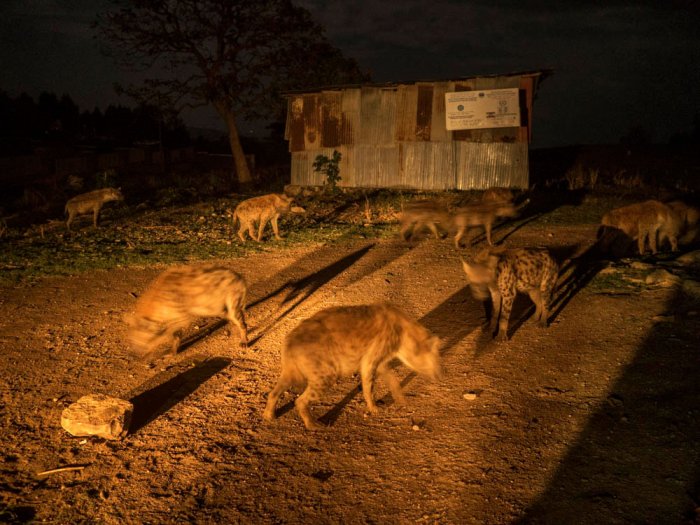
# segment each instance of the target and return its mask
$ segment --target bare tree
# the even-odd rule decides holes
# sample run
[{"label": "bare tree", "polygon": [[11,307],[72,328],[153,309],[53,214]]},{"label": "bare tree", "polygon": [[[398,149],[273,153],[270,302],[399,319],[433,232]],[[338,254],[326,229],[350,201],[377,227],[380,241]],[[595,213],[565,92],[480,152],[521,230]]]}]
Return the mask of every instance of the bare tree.
[{"label": "bare tree", "polygon": [[116,58],[121,65],[148,73],[141,85],[122,88],[141,102],[167,104],[179,111],[184,108],[211,105],[226,123],[239,184],[250,183],[251,177],[240,141],[236,118],[252,119],[267,117],[279,112],[281,101],[277,90],[362,81],[368,78],[353,60],[346,59],[325,37],[323,29],[313,19],[308,11],[286,0],[112,0],[112,9],[99,17],[96,23],[105,45],[105,51]]}]

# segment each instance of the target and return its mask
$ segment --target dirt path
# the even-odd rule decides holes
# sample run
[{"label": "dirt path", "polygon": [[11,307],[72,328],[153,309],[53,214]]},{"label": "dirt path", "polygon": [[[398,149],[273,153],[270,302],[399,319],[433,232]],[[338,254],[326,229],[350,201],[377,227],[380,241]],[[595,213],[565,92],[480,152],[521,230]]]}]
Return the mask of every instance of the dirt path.
[{"label": "dirt path", "polygon": [[[700,493],[699,317],[671,287],[620,293],[590,285],[595,272],[585,265],[566,269],[552,325],[545,331],[529,323],[513,322],[511,341],[496,344],[483,332],[484,307],[469,294],[456,252],[449,241],[424,240],[411,247],[395,239],[287,250],[275,249],[225,263],[245,275],[251,285],[249,315],[253,344],[242,352],[217,324],[193,334],[185,351],[151,369],[127,354],[122,316],[159,270],[119,270],[69,278],[48,278],[34,286],[3,289],[0,301],[0,410],[1,422],[0,521],[70,523],[511,523],[693,523]],[[399,367],[409,406],[394,407],[387,396],[378,416],[366,416],[355,378],[342,381],[315,410],[330,430],[309,434],[292,408],[293,394],[283,397],[287,410],[272,424],[261,421],[266,395],[277,377],[282,339],[301,320],[326,306],[391,300],[443,339],[444,380],[433,384]],[[70,437],[60,426],[61,410],[87,393],[102,393],[132,400],[136,406],[131,434],[121,442]],[[549,228],[547,232],[530,225],[508,236],[510,246],[547,245],[564,254],[594,238],[595,226]],[[65,465],[85,465],[85,470],[38,477],[37,472]],[[529,302],[517,301],[514,320],[528,312]]]}]

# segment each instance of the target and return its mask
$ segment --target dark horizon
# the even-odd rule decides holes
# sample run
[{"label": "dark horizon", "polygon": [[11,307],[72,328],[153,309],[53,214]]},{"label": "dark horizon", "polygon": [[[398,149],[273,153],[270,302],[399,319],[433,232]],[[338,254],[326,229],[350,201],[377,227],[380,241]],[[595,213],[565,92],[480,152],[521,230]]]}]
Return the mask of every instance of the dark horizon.
[{"label": "dark horizon", "polygon": [[[372,73],[374,83],[506,74],[514,71],[554,69],[553,75],[542,83],[534,107],[532,148],[585,144],[616,144],[635,127],[647,130],[653,143],[667,143],[674,134],[690,132],[700,111],[700,37],[696,33],[699,10],[695,5],[675,2],[659,6],[652,2],[613,2],[603,7],[591,2],[569,3],[546,9],[538,1],[527,5],[511,2],[495,7],[483,1],[465,2],[442,0],[428,4],[417,0],[377,3],[364,0],[351,6],[337,0],[303,0],[297,3],[307,8],[325,28],[330,41]],[[106,0],[48,0],[28,6],[20,0],[9,0],[0,6],[2,35],[3,89],[12,97],[24,92],[35,98],[43,91],[69,95],[82,110],[102,109],[113,103],[133,108],[132,100],[114,93],[113,83],[135,80],[135,74],[121,71],[100,52],[92,21],[110,3]],[[219,117],[209,108],[181,114],[187,126],[209,129],[224,129]],[[264,123],[241,123],[240,130],[242,136],[265,136]]]}]

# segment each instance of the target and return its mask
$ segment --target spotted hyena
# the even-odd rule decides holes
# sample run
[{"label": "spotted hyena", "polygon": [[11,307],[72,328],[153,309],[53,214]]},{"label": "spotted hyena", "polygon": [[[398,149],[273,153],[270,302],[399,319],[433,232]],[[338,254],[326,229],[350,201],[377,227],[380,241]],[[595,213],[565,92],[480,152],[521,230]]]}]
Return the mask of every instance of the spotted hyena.
[{"label": "spotted hyena", "polygon": [[399,216],[401,227],[401,235],[404,240],[410,240],[424,229],[427,228],[433,233],[436,239],[440,239],[441,230],[445,232],[449,231],[451,221],[449,212],[446,206],[438,202],[430,200],[423,200],[409,203],[405,205],[403,210]]},{"label": "spotted hyena", "polygon": [[455,231],[454,243],[457,248],[461,248],[461,240],[470,227],[483,226],[488,244],[493,245],[491,233],[493,225],[498,218],[504,217],[511,218],[517,216],[517,210],[514,204],[510,201],[497,201],[483,202],[476,204],[467,205],[456,209],[452,219],[453,228]]},{"label": "spotted hyena", "polygon": [[[241,201],[234,210],[232,218],[234,227],[239,222],[238,236],[242,242],[246,241],[245,235],[246,231],[251,239],[260,242],[267,222],[271,223],[274,235],[277,240],[283,239],[279,234],[278,221],[280,216],[291,212],[298,213],[303,213],[305,209],[298,207],[293,207],[293,198],[282,194],[269,194]],[[256,222],[258,226],[257,235],[255,231]]]},{"label": "spotted hyena", "polygon": [[645,253],[647,242],[652,254],[656,254],[658,250],[658,241],[660,230],[665,229],[662,233],[666,235],[674,252],[677,248],[677,234],[676,229],[673,225],[676,220],[671,208],[667,205],[655,200],[650,200],[643,202],[637,203],[611,210],[602,217],[598,235],[601,250],[606,253],[612,249],[616,252],[622,249],[619,242],[625,237],[629,240],[636,240],[640,256]]},{"label": "spotted hyena", "polygon": [[127,317],[129,339],[135,352],[144,358],[154,356],[158,347],[166,343],[170,344],[170,351],[176,354],[180,341],[181,331],[189,326],[195,319],[207,317],[225,317],[239,329],[241,346],[247,345],[247,328],[245,320],[246,284],[243,278],[235,272],[222,266],[214,265],[182,266],[169,269],[160,274],[139,298],[133,314]]},{"label": "spotted hyena", "polygon": [[72,223],[76,216],[91,213],[93,214],[93,226],[97,228],[99,214],[102,207],[105,203],[113,201],[122,201],[124,198],[120,190],[116,188],[104,188],[78,195],[68,200],[65,206],[65,212],[68,216],[66,224],[67,229],[70,231]]},{"label": "spotted hyena", "polygon": [[295,405],[307,429],[323,428],[310,412],[309,403],[320,399],[321,393],[339,377],[349,376],[358,371],[361,375],[363,393],[369,412],[375,413],[377,409],[372,392],[376,375],[380,376],[389,387],[395,402],[405,403],[398,380],[389,368],[390,361],[396,357],[413,370],[436,379],[440,374],[439,355],[439,339],[431,335],[423,326],[412,320],[395,307],[387,304],[335,307],[323,310],[298,325],[287,337],[282,353],[282,368],[279,380],[269,395],[263,417],[268,420],[274,419],[276,404],[281,394],[295,384],[306,383],[306,389],[297,399]]},{"label": "spotted hyena", "polygon": [[475,296],[483,300],[490,294],[492,301],[492,314],[490,324],[491,334],[497,329],[496,340],[507,340],[508,322],[515,297],[518,292],[528,294],[536,306],[535,319],[543,327],[547,326],[551,297],[558,278],[558,265],[546,249],[540,248],[516,248],[508,249],[500,247],[486,249],[479,253],[472,264],[463,261],[463,267]]}]

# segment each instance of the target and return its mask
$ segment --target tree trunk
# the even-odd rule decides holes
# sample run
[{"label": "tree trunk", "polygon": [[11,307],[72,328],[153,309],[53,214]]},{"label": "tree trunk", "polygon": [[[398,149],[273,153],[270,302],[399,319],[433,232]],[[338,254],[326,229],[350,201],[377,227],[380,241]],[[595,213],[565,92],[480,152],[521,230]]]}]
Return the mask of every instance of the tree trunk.
[{"label": "tree trunk", "polygon": [[252,178],[240,140],[234,113],[224,104],[218,104],[214,103],[215,107],[224,120],[227,126],[229,134],[229,140],[234,162],[237,180],[239,184],[243,186],[248,185],[252,182]]}]

